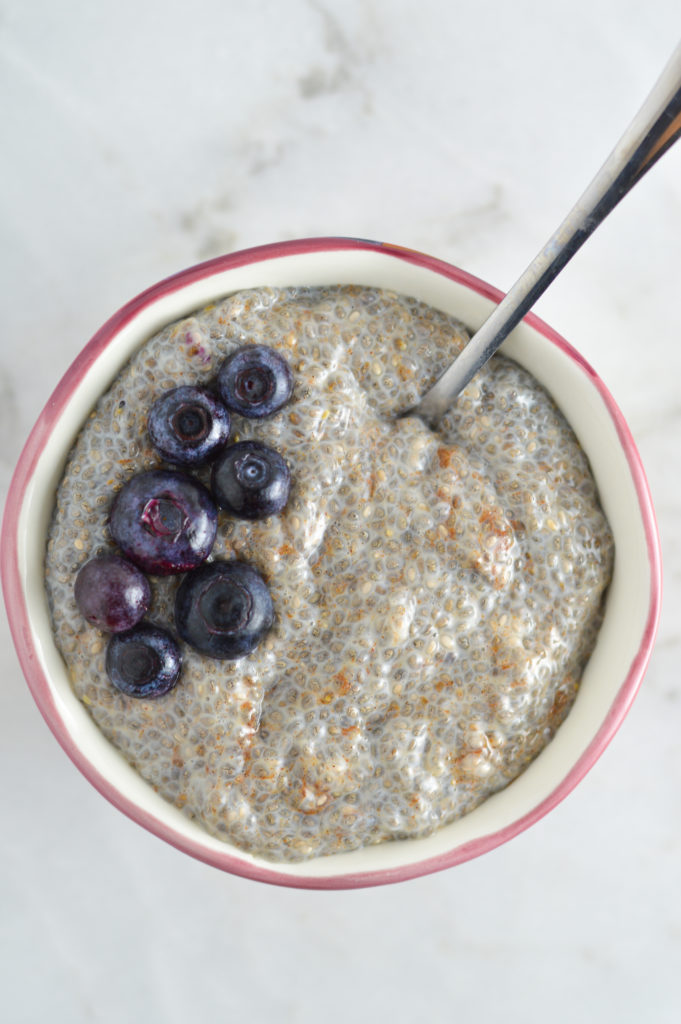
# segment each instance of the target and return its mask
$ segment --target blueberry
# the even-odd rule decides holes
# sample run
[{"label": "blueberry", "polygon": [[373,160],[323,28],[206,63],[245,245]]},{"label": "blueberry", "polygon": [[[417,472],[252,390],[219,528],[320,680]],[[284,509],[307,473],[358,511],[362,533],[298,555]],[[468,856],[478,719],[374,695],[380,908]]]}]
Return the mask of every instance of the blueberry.
[{"label": "blueberry", "polygon": [[221,659],[235,659],[251,653],[272,625],[274,617],[272,601],[266,584],[256,569],[245,563],[237,561],[216,561],[203,565],[186,576],[177,591],[175,603],[175,624],[180,637],[202,654]]},{"label": "blueberry", "polygon": [[129,631],[115,634],[109,642],[106,657],[106,670],[113,685],[128,696],[139,698],[154,698],[164,695],[176,685],[180,673],[182,657],[177,642],[168,631],[144,621]]},{"label": "blueberry", "polygon": [[151,598],[150,584],[144,574],[128,560],[116,555],[107,555],[91,559],[82,566],[76,578],[74,592],[76,603],[84,618],[93,625],[105,631],[118,632],[130,629],[142,619],[149,606]]},{"label": "blueberry", "polygon": [[279,513],[287,503],[290,491],[290,472],[284,459],[279,452],[259,442],[247,440],[228,447],[221,452],[213,466],[211,478],[212,495],[219,506],[239,518],[255,520]]},{"label": "blueberry", "polygon": [[209,391],[201,387],[183,386],[164,392],[151,408],[148,420],[148,431],[151,442],[162,458],[169,462],[186,466],[198,465],[208,460],[216,451],[227,443],[230,430],[230,415],[222,403]]},{"label": "blueberry", "polygon": [[109,524],[111,535],[126,556],[146,572],[163,576],[187,571],[202,563],[209,555],[214,542],[217,528],[217,510],[207,490],[192,478],[180,472],[168,470],[151,470],[134,475],[116,495],[111,510]]},{"label": "blueberry", "polygon": [[223,362],[218,374],[217,383],[223,401],[227,408],[248,418],[263,418],[279,410],[290,398],[293,388],[293,378],[289,365],[281,355],[269,347],[261,345],[247,345],[238,349]]}]

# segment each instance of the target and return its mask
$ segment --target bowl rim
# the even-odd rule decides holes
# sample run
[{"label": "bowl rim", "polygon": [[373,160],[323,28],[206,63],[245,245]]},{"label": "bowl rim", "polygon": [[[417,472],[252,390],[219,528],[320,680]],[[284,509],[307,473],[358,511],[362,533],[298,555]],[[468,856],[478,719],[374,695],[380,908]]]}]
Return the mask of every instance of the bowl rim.
[{"label": "bowl rim", "polygon": [[650,588],[647,619],[636,656],[595,736],[561,782],[537,805],[510,824],[441,853],[394,867],[324,875],[291,875],[271,866],[240,859],[231,846],[217,851],[179,833],[126,796],[92,764],[75,741],[61,715],[38,655],[21,574],[19,554],[19,526],[21,513],[42,448],[52,432],[72,392],[119,331],[141,311],[163,297],[204,278],[250,264],[263,263],[282,257],[349,250],[376,252],[434,272],[498,304],[504,293],[477,277],[453,265],[410,248],[361,238],[313,237],[261,245],[205,261],[171,275],[141,292],[112,315],[90,340],[63,375],[36,422],[21,453],[8,490],[0,539],[0,571],[10,630],[24,676],[45,721],[68,756],[91,784],[123,813],[182,852],[229,873],[280,886],[311,889],[345,889],[381,885],[410,879],[452,867],[492,850],[531,826],[562,801],[591,769],[618,730],[639,689],[652,650],[660,613],[662,580],[660,542],[649,488],[633,437],[613,397],[594,369],[574,347],[535,314],[529,312],[523,321],[565,353],[590,378],[611,417],[632,476],[645,535],[650,571]]}]

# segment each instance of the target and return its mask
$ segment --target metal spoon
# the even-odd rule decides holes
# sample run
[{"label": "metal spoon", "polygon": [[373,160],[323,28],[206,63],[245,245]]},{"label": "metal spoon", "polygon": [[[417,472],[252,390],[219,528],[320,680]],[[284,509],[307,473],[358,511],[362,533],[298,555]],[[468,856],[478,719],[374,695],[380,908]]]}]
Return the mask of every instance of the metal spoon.
[{"label": "metal spoon", "polygon": [[681,135],[681,44],[672,56],[642,107],[586,190],[546,244],[455,360],[417,404],[403,415],[417,415],[434,427],[479,368],[488,360],[584,242],[642,176]]}]

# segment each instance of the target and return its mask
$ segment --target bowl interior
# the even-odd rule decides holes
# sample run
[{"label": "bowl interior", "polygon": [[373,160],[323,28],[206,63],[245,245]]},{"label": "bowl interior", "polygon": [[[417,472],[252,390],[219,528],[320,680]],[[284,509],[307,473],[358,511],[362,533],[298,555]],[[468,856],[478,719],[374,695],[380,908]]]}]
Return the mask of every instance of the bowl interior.
[{"label": "bowl interior", "polygon": [[210,836],[152,791],[105,739],[73,693],[63,661],[53,641],[43,581],[43,547],[55,493],[70,448],[88,412],[134,350],[159,328],[225,294],[255,286],[358,284],[378,286],[411,295],[461,319],[473,329],[480,325],[499,297],[490,287],[446,265],[403,249],[340,241],[276,246],[215,261],[172,278],[140,296],[106,324],[67,373],[35,429],[22,458],[22,475],[15,479],[3,544],[3,571],[16,578],[16,594],[6,582],[10,620],[27,678],[42,712],[62,745],[95,786],[124,812],[181,849],[226,870],[280,884],[342,887],[398,880],[448,866],[490,849],[535,821],[567,794],[595,761],[614,734],[635,695],[652,645],[659,604],[659,552],[652,509],[640,462],[628,430],[602,382],[570,346],[536,318],[529,317],[512,334],[502,350],[532,372],[557,401],[587,452],[615,538],[616,560],[603,625],[573,709],[551,743],[519,778],[470,814],[425,839],[394,842],[298,864],[273,864],[250,856]]}]

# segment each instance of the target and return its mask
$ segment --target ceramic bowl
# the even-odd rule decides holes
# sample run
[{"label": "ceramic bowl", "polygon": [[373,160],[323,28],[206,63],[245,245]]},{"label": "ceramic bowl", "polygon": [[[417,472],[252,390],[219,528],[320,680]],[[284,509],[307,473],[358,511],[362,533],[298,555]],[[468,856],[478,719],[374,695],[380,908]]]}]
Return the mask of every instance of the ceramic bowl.
[{"label": "ceramic bowl", "polygon": [[412,250],[355,239],[312,239],[251,249],[194,266],[150,288],[114,315],[87,345],[60,382],[29,437],[11,485],[4,518],[1,551],[3,582],[10,625],[22,667],[38,707],[64,750],[98,790],[132,819],[183,851],[225,871],[276,884],[312,888],[349,888],[400,881],[459,864],[498,846],[537,821],[567,795],[593,765],[617,731],[639,687],[653,644],[660,602],[660,553],[653,509],[640,460],[629,431],[605,385],[580,354],[537,317],[530,314],[506,341],[503,351],[531,371],[555,398],[587,453],[615,536],[616,560],[604,621],[573,709],[552,741],[520,777],[464,818],[423,839],[388,842],[365,849],[295,864],[275,864],[247,855],[207,834],[154,792],[104,738],[70,688],[66,668],[53,641],[43,583],[44,542],[56,490],[68,451],[93,404],[134,350],[162,326],[226,294],[251,286],[316,285],[352,283],[383,287],[415,297],[457,317],[475,330],[501,298],[501,293],[463,271]]}]

